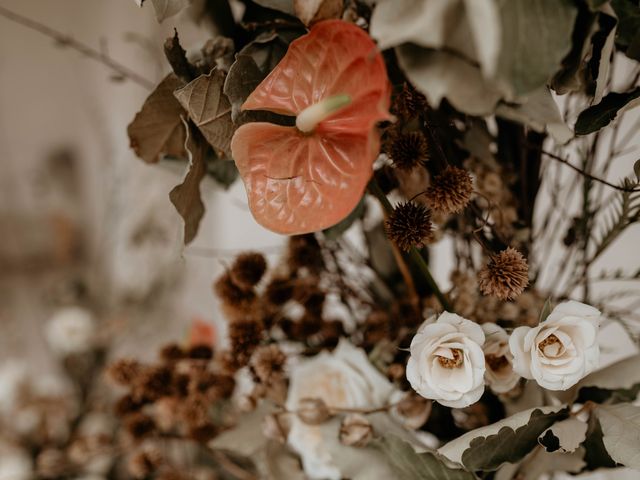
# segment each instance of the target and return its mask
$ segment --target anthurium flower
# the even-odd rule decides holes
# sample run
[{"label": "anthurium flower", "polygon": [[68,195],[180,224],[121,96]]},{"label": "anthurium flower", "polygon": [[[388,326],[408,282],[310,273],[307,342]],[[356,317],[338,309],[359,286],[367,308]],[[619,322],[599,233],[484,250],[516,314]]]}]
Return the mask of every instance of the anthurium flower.
[{"label": "anthurium flower", "polygon": [[291,127],[259,122],[246,124],[237,129],[231,143],[232,154],[246,187],[250,208],[257,222],[276,233],[297,234],[317,231],[338,223],[355,208],[372,173],[372,165],[379,152],[380,137],[376,127],[377,122],[389,118],[390,87],[384,62],[374,42],[365,32],[353,24],[338,19],[316,23],[309,33],[293,41],[283,59],[252,93],[242,106],[242,110],[265,110],[296,117],[296,127]]}]

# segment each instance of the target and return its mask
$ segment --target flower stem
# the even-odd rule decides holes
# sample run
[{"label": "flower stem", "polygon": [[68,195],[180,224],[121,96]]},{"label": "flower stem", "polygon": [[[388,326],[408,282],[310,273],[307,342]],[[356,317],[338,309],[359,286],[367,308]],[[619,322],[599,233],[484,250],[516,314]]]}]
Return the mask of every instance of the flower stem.
[{"label": "flower stem", "polygon": [[[411,247],[409,254],[412,261],[420,271],[424,277],[427,283],[442,306],[445,310],[453,313],[454,311],[451,305],[438,286],[430,272],[428,265],[419,251],[415,247]],[[393,211],[393,207],[375,179],[373,179],[369,182],[368,191],[378,199],[386,213],[390,215]]]}]

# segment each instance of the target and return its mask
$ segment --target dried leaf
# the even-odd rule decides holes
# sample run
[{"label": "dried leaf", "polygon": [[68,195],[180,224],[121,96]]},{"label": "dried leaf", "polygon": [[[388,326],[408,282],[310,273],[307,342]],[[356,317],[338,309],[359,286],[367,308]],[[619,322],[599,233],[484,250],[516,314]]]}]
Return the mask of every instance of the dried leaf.
[{"label": "dried leaf", "polygon": [[635,469],[640,469],[640,407],[629,404],[619,404],[617,405],[602,405],[597,407],[596,412],[602,427],[604,445],[607,451],[613,460],[628,467]]},{"label": "dried leaf", "polygon": [[141,110],[127,128],[131,148],[135,151],[136,155],[148,163],[154,163],[158,162],[162,154],[180,157],[184,156],[185,131],[180,116],[185,112],[172,93],[183,84],[174,74],[170,74],[161,82],[146,100]]},{"label": "dried leaf", "polygon": [[334,18],[338,18],[341,16],[343,8],[343,0],[293,0],[294,11],[296,16],[306,25],[310,25],[319,21]]},{"label": "dried leaf", "polygon": [[630,108],[638,104],[637,100],[640,96],[640,86],[633,90],[623,93],[612,92],[605,96],[601,102],[586,109],[580,113],[575,125],[575,131],[577,135],[585,135],[599,130],[607,125],[616,118],[619,111]]},{"label": "dried leaf", "polygon": [[290,15],[295,15],[295,12],[293,4],[293,0],[254,0],[257,4],[267,8],[277,10]]},{"label": "dried leaf", "polygon": [[185,128],[188,132],[185,147],[189,157],[189,164],[183,182],[172,189],[169,195],[170,200],[184,221],[184,245],[190,243],[195,237],[197,233],[201,219],[204,215],[205,209],[200,192],[200,184],[206,172],[205,155],[207,148],[206,144],[197,131],[190,131],[188,126],[185,121]]},{"label": "dried leaf", "polygon": [[209,143],[217,149],[223,151],[230,156],[229,147],[234,128],[231,118],[231,105],[223,92],[224,73],[215,67],[208,75],[202,75],[180,89],[175,91],[175,96],[183,107],[188,111],[190,119],[194,122]]}]

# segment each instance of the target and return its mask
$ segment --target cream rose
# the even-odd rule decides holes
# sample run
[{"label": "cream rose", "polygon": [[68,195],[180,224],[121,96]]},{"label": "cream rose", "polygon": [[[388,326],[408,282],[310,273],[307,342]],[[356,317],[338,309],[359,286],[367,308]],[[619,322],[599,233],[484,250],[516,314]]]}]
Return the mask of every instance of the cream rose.
[{"label": "cream rose", "polygon": [[435,400],[443,405],[456,408],[465,407],[479,400],[484,390],[485,359],[482,348],[485,338],[482,328],[476,323],[449,312],[443,312],[434,323],[430,318],[419,328],[410,345],[410,356],[406,372],[407,378],[415,391],[426,398]]},{"label": "cream rose", "polygon": [[[319,399],[330,408],[348,408],[371,409],[381,407],[389,403],[389,399],[395,390],[393,386],[369,361],[364,351],[343,339],[332,353],[324,352],[294,367],[290,375],[290,384],[286,406],[289,411],[296,412],[302,404],[310,404],[309,399]],[[305,472],[310,478],[338,480],[343,476],[334,462],[320,425],[312,425],[305,423],[296,415],[292,415],[288,443],[301,457]]]},{"label": "cream rose", "polygon": [[514,330],[509,341],[510,349],[514,357],[514,370],[524,377],[530,379],[535,379],[538,384],[549,390],[566,390],[597,367],[599,359],[599,348],[597,337],[600,320],[600,311],[595,308],[576,301],[567,301],[556,306],[546,319],[536,327],[519,327]]},{"label": "cream rose", "polygon": [[509,346],[509,336],[503,328],[494,323],[486,323],[481,326],[485,334],[485,341],[483,347],[485,359],[485,379],[486,383],[494,393],[506,393],[515,387],[521,377],[513,368],[513,356],[510,351]]}]

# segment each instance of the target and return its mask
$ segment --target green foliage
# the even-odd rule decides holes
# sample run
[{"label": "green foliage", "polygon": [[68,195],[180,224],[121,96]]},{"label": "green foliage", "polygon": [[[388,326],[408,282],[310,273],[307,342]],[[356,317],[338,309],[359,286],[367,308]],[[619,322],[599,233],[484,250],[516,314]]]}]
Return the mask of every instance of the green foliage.
[{"label": "green foliage", "polygon": [[449,466],[447,461],[435,452],[416,453],[413,447],[408,443],[393,435],[389,435],[375,443],[376,445],[389,460],[399,480],[413,480],[417,479],[430,480],[472,480],[476,478],[474,474],[460,468]]},{"label": "green foliage", "polygon": [[575,131],[577,135],[584,135],[595,132],[608,125],[615,119],[620,110],[630,105],[629,104],[640,96],[640,87],[625,93],[620,93],[612,92],[605,96],[601,102],[586,109],[580,113],[575,125]]}]

